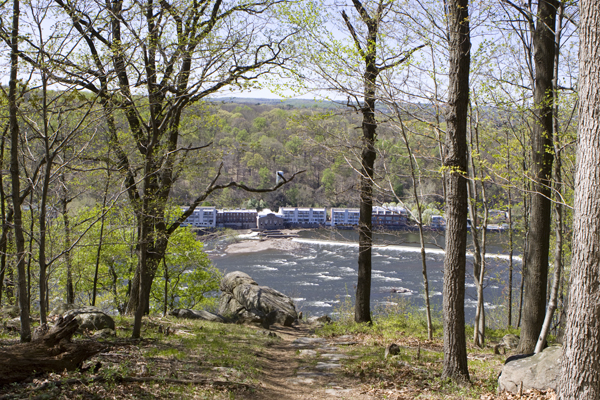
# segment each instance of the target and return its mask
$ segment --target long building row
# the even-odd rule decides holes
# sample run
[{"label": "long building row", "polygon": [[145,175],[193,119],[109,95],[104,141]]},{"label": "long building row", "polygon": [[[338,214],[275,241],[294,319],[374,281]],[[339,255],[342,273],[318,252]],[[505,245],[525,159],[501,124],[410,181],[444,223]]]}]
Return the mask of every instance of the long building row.
[{"label": "long building row", "polygon": [[[342,227],[349,227],[358,226],[360,213],[360,209],[346,208],[331,208],[329,214],[326,208],[282,207],[276,212],[266,209],[261,211],[242,209],[223,209],[219,210],[214,207],[198,207],[187,219],[183,225],[187,225],[200,228],[216,228],[251,229],[314,228],[323,226]],[[378,228],[399,229],[407,225],[408,219],[408,213],[403,207],[373,207],[372,218],[373,227]],[[186,211],[186,207],[181,210]]]}]

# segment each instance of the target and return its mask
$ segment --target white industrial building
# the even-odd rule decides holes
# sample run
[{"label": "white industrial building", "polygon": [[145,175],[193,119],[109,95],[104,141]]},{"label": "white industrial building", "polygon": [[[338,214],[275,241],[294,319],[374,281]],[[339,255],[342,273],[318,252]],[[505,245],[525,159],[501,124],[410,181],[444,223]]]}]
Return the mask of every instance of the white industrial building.
[{"label": "white industrial building", "polygon": [[[217,211],[215,207],[197,207],[193,212],[182,224],[182,226],[203,227],[216,227],[216,221]],[[189,209],[187,208],[182,208],[183,213]]]},{"label": "white industrial building", "polygon": [[359,223],[360,211],[359,209],[337,208],[331,208],[331,226],[358,226]]},{"label": "white industrial building", "polygon": [[326,208],[314,208],[292,207],[280,207],[279,212],[283,217],[284,223],[288,226],[306,226],[304,227],[325,225],[327,218]]}]

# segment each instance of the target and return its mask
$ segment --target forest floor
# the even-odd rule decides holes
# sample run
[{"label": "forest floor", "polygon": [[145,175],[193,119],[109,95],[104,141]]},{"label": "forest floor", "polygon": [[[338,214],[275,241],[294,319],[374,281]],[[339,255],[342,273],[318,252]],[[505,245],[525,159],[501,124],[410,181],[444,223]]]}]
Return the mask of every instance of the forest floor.
[{"label": "forest floor", "polygon": [[[470,387],[460,387],[441,379],[442,359],[442,339],[424,340],[401,330],[369,328],[365,327],[341,334],[337,329],[317,329],[312,325],[302,324],[292,327],[272,326],[270,331],[253,327],[169,318],[150,317],[144,321],[143,340],[129,340],[131,319],[117,318],[117,336],[104,339],[105,349],[82,366],[82,370],[40,375],[26,382],[0,387],[0,399],[267,399],[288,400],[311,399],[495,399],[554,399],[553,393],[525,393],[521,396],[496,393],[496,378],[507,355],[494,355],[492,348],[469,348],[469,367],[472,383]],[[13,332],[0,335],[0,347],[17,343],[18,335]],[[384,359],[385,346],[392,342],[400,345],[400,354]]]}]

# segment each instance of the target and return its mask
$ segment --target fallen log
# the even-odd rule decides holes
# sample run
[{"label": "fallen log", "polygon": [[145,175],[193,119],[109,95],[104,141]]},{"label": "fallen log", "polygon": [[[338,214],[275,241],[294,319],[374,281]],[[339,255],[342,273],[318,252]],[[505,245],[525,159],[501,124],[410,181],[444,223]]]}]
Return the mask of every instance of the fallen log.
[{"label": "fallen log", "polygon": [[50,372],[61,372],[65,370],[74,370],[80,367],[85,360],[102,351],[106,347],[102,343],[91,341],[79,341],[75,343],[70,341],[78,326],[77,320],[71,315],[64,320],[61,316],[55,325],[48,330],[42,329],[34,333],[34,338],[31,342],[0,348],[0,385],[23,381],[35,375]]}]

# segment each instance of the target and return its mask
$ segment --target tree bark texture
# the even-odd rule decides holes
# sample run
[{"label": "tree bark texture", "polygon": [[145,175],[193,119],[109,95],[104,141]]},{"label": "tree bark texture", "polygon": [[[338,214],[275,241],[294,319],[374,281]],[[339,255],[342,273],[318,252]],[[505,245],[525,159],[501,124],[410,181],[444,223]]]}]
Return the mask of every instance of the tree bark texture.
[{"label": "tree bark texture", "polygon": [[537,19],[533,36],[535,71],[534,104],[534,121],[531,138],[532,154],[533,192],[531,202],[530,228],[527,255],[527,267],[523,276],[524,282],[523,319],[519,352],[524,353],[533,353],[545,316],[551,224],[551,195],[550,182],[552,174],[553,151],[553,83],[555,52],[555,28],[558,0],[541,0],[538,5]]},{"label": "tree bark texture", "polygon": [[451,379],[463,385],[470,381],[467,363],[464,305],[467,232],[467,134],[467,116],[469,96],[470,40],[468,0],[452,0],[447,2],[449,15],[448,30],[450,59],[449,64],[449,85],[446,144],[444,164],[446,175],[446,227],[443,296],[444,356],[442,377]]},{"label": "tree bark texture", "polygon": [[[8,213],[6,207],[6,197],[3,184],[2,174],[0,174],[0,216],[2,223],[2,231],[0,237],[0,306],[2,305],[2,301],[4,288],[4,281],[8,265],[7,264],[6,254],[8,239],[8,233],[11,228],[12,220],[12,209],[8,207]],[[0,163],[4,164],[4,159],[6,138],[7,130],[5,129],[0,147]]]},{"label": "tree bark texture", "polygon": [[567,325],[564,337],[564,349],[562,361],[563,370],[558,388],[558,398],[563,399],[600,399],[600,92],[598,88],[600,84],[600,3],[595,0],[580,0],[579,95],[579,137],[576,174],[571,276]]},{"label": "tree bark texture", "polygon": [[106,346],[100,343],[91,341],[83,341],[75,343],[69,342],[78,327],[77,320],[71,316],[66,319],[60,318],[56,324],[46,333],[30,342],[2,348],[0,350],[0,385],[23,381],[37,374],[49,372],[61,372],[65,370],[74,370],[80,367],[83,361],[100,352]]},{"label": "tree bark texture", "polygon": [[19,161],[18,142],[19,144],[19,126],[17,118],[18,111],[17,98],[18,60],[18,46],[20,5],[19,0],[13,0],[13,9],[11,39],[11,66],[8,101],[9,105],[9,119],[11,142],[11,152],[10,169],[12,192],[12,198],[14,217],[14,225],[16,249],[16,262],[18,277],[18,292],[20,312],[21,328],[20,334],[21,342],[29,342],[31,339],[31,331],[29,319],[29,300],[25,267],[25,242],[23,230],[21,205],[22,201],[20,190]]},{"label": "tree bark texture", "polygon": [[[365,109],[363,109],[363,121],[362,125],[363,137],[363,148],[361,162],[362,168],[360,182],[360,202],[359,235],[358,276],[356,295],[355,318],[355,322],[371,322],[370,307],[371,276],[372,264],[371,254],[372,252],[372,239],[373,173],[376,154],[374,147],[375,139],[376,123],[374,114],[375,106],[375,102],[373,97],[365,100]],[[374,90],[370,94],[374,97]]]},{"label": "tree bark texture", "polygon": [[508,199],[508,212],[509,238],[509,265],[508,270],[509,274],[508,279],[508,304],[507,329],[512,326],[512,319],[513,297],[513,256],[514,250],[513,235],[512,212],[512,199],[510,185],[507,191]]},{"label": "tree bark texture", "polygon": [[355,307],[355,322],[371,322],[370,303],[372,258],[372,220],[374,167],[376,156],[375,146],[377,123],[375,116],[376,84],[380,69],[377,65],[377,39],[379,32],[379,23],[382,17],[384,4],[381,0],[375,15],[370,15],[359,0],[354,0],[353,4],[361,19],[367,28],[366,47],[362,48],[351,23],[344,11],[342,15],[353,38],[357,49],[363,58],[365,65],[365,71],[363,75],[364,95],[361,109],[362,117],[362,141],[361,164],[360,192],[359,240],[358,273]]},{"label": "tree bark texture", "polygon": [[62,212],[65,236],[64,235],[65,247],[66,250],[64,256],[66,268],[66,298],[67,304],[74,304],[75,300],[75,296],[73,279],[71,253],[70,249],[71,245],[71,235],[70,222],[68,212],[68,206],[69,200],[68,200],[65,186],[66,182],[63,176],[63,182],[64,182],[61,202],[62,204]]},{"label": "tree bark texture", "polygon": [[[531,207],[528,198],[530,197],[529,190],[530,186],[527,181],[524,181],[523,186],[522,195],[523,209],[526,210],[523,220],[525,237],[523,248],[523,254],[527,254],[529,239],[529,216],[531,213]],[[517,321],[516,327],[518,328],[521,326],[524,294],[524,278],[527,268],[527,258],[523,256],[522,260],[520,285],[519,290],[519,303]],[[526,171],[525,164],[523,162],[523,171]],[[525,153],[524,158],[525,160]]]},{"label": "tree bark texture", "polygon": [[43,139],[46,163],[45,163],[40,204],[39,217],[39,249],[38,254],[39,276],[39,296],[40,318],[40,324],[46,324],[48,307],[46,300],[47,262],[46,261],[47,217],[46,212],[48,196],[48,192],[50,184],[52,167],[52,158],[50,148],[50,141],[48,129],[49,122],[47,113],[48,109],[47,98],[47,85],[48,81],[45,73],[42,73],[42,85],[43,131],[44,135]]}]

